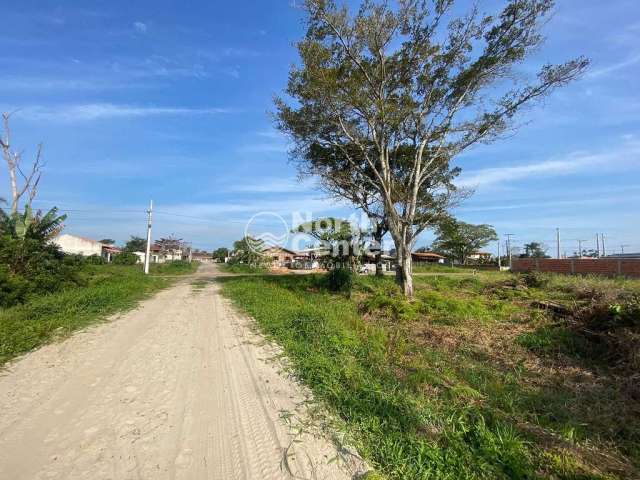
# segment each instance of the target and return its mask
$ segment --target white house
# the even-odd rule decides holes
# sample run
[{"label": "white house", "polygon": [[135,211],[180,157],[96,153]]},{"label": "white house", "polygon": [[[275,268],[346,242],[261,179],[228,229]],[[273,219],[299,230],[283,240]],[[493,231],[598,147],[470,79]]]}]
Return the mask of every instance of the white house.
[{"label": "white house", "polygon": [[103,257],[108,262],[112,261],[112,256],[120,252],[118,248],[98,242],[98,241],[83,237],[69,234],[61,234],[52,241],[59,246],[64,253],[86,256],[90,256],[94,255]]},{"label": "white house", "polygon": [[[191,249],[187,248],[186,250],[179,249],[171,250],[172,251],[163,250],[160,246],[153,244],[150,248],[150,263],[162,263],[181,260],[191,261],[192,257]],[[144,263],[146,254],[147,253],[138,251],[133,253],[137,255],[140,263]]]}]

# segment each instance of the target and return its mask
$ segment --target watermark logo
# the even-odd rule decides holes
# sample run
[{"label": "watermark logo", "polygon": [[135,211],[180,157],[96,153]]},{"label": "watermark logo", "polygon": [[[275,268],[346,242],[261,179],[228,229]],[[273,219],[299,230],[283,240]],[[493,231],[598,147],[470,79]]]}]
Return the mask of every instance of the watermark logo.
[{"label": "watermark logo", "polygon": [[261,254],[264,250],[275,247],[284,247],[288,242],[290,229],[287,223],[282,216],[272,212],[259,212],[251,217],[245,226],[244,237],[250,249],[256,253]]}]

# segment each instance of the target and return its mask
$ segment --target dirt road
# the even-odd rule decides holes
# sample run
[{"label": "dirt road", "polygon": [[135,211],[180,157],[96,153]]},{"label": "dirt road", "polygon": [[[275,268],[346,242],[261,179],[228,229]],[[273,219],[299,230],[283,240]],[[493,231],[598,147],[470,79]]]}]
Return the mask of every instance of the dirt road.
[{"label": "dirt road", "polygon": [[294,436],[306,419],[303,390],[280,373],[274,357],[275,350],[250,331],[249,320],[237,313],[218,293],[218,284],[209,281],[199,286],[191,284],[197,279],[206,280],[216,272],[214,266],[206,266],[194,276],[144,302],[139,308],[112,321],[77,334],[62,342],[48,345],[11,364],[0,378],[0,479],[116,479],[276,479],[285,478],[348,479],[363,468],[352,455],[341,453],[336,461],[337,450],[334,444],[310,431]]}]

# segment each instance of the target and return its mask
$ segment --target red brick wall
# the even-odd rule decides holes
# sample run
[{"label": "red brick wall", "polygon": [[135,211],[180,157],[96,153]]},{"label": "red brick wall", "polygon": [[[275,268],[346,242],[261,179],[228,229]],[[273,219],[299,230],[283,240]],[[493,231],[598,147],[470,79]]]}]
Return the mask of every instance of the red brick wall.
[{"label": "red brick wall", "polygon": [[610,276],[621,275],[631,277],[640,277],[640,259],[535,259],[513,259],[512,271],[522,272],[534,270],[545,272],[550,272],[568,274],[596,274]]}]

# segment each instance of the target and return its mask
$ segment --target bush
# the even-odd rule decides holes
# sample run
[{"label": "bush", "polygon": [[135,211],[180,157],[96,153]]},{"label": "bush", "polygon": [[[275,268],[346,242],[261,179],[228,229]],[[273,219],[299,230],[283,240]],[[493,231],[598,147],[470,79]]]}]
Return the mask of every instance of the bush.
[{"label": "bush", "polygon": [[18,304],[23,302],[29,292],[29,282],[20,276],[11,275],[3,264],[0,268],[0,307],[7,307]]},{"label": "bush", "polygon": [[92,255],[90,256],[85,258],[85,262],[88,264],[93,265],[103,265],[106,263],[104,258],[102,256],[96,255]]},{"label": "bush", "polygon": [[549,278],[542,273],[535,271],[530,271],[522,275],[522,279],[525,285],[530,288],[544,288],[549,282]]},{"label": "bush", "polygon": [[0,263],[3,267],[0,273],[0,307],[9,307],[25,301],[29,298],[50,293],[81,282],[79,274],[80,268],[74,259],[71,263],[66,263],[64,255],[56,245],[42,242],[38,239],[27,238],[21,239],[5,235],[0,238]]},{"label": "bush", "polygon": [[138,263],[138,256],[131,252],[123,252],[118,254],[113,257],[113,263],[117,265],[134,265]]},{"label": "bush", "polygon": [[326,287],[331,291],[335,292],[350,293],[353,287],[354,279],[354,275],[351,270],[344,268],[338,268],[328,272],[325,277]]},{"label": "bush", "polygon": [[85,257],[79,254],[64,254],[63,261],[66,265],[73,266],[80,266],[84,265],[86,261]]}]

